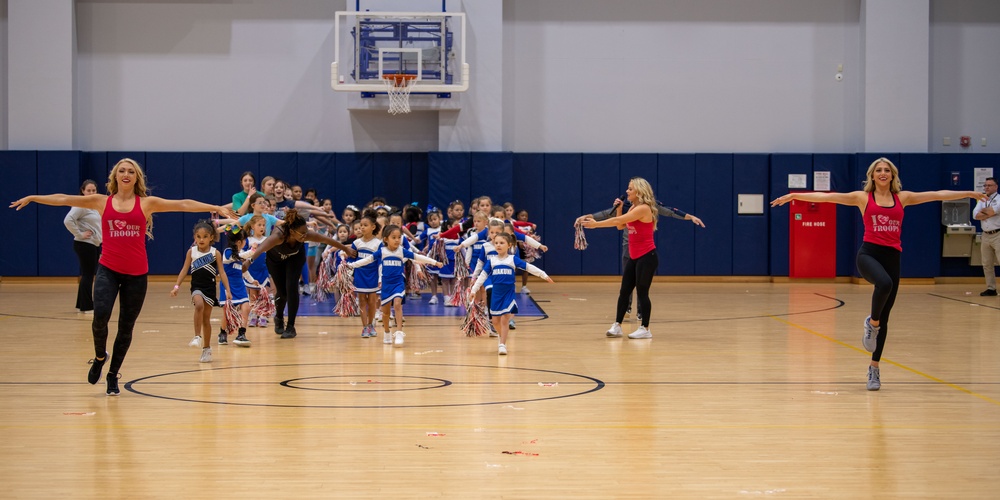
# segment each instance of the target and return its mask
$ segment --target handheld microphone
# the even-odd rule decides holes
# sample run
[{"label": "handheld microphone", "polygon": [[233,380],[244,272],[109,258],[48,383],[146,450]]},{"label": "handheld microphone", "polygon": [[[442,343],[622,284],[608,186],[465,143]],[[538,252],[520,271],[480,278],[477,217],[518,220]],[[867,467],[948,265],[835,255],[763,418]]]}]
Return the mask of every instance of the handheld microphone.
[{"label": "handheld microphone", "polygon": [[627,194],[617,198],[617,201],[614,203],[612,208],[614,209],[623,204],[625,202],[623,201],[627,199]]}]

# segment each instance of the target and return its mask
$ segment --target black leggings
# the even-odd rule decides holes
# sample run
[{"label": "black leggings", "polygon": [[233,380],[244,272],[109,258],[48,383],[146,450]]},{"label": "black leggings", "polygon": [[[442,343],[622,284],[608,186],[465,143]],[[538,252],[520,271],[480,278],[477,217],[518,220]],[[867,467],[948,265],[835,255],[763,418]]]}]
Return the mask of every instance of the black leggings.
[{"label": "black leggings", "polygon": [[113,351],[109,368],[109,375],[118,373],[131,344],[134,325],[143,305],[147,288],[147,275],[134,276],[118,273],[98,264],[94,289],[94,316],[92,327],[96,358],[103,358],[107,350],[108,326],[116,297],[118,297],[120,307],[117,334],[115,338]]},{"label": "black leggings", "polygon": [[78,286],[78,290],[76,304],[76,308],[82,311],[92,311],[94,307],[93,294],[94,280],[100,256],[100,247],[81,241],[74,241],[74,250],[78,258],[80,266],[80,280]]},{"label": "black leggings", "polygon": [[642,314],[641,322],[643,327],[648,327],[651,314],[651,305],[649,297],[649,291],[653,277],[658,267],[658,257],[655,249],[636,259],[629,259],[625,264],[617,306],[616,323],[622,323],[631,298],[632,291],[636,289],[638,302],[638,311]]},{"label": "black leggings", "polygon": [[304,245],[303,249],[283,260],[275,258],[268,252],[266,258],[266,264],[276,291],[275,301],[276,319],[284,318],[284,309],[287,303],[288,310],[286,328],[294,326],[299,304],[298,282],[302,272],[302,268],[306,260]]},{"label": "black leggings", "polygon": [[871,306],[871,318],[880,322],[876,348],[872,355],[872,360],[878,362],[881,357],[887,335],[889,315],[897,294],[900,278],[900,260],[901,252],[893,248],[865,242],[858,251],[856,262],[859,271],[862,277],[875,285]]}]

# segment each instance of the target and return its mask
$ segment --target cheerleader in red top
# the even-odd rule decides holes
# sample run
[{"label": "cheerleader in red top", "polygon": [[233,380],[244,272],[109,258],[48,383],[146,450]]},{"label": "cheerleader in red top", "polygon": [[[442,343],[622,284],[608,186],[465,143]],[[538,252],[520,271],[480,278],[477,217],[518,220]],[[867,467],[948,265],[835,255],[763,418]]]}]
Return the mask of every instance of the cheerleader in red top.
[{"label": "cheerleader in red top", "polygon": [[651,185],[643,178],[635,177],[630,180],[627,191],[628,201],[632,204],[627,213],[620,214],[620,204],[618,209],[620,215],[597,222],[592,216],[583,217],[582,223],[585,228],[614,227],[621,229],[628,229],[629,249],[629,259],[625,266],[617,305],[616,320],[606,334],[610,337],[622,337],[621,326],[633,289],[637,292],[639,308],[642,313],[641,326],[627,337],[631,339],[647,339],[652,337],[648,327],[651,314],[651,305],[649,297],[649,290],[658,265],[658,261],[653,234],[656,229],[658,215],[656,202]]},{"label": "cheerleader in red top", "polygon": [[880,389],[879,363],[887,335],[888,319],[899,287],[901,246],[901,230],[905,207],[933,201],[956,200],[966,198],[983,199],[985,194],[972,191],[938,191],[918,192],[902,191],[897,167],[887,158],[879,158],[869,166],[863,190],[846,193],[790,193],[773,200],[770,206],[781,206],[793,200],[812,202],[827,202],[856,207],[862,212],[865,229],[863,243],[858,252],[856,262],[861,276],[876,286],[872,297],[870,317],[865,318],[862,342],[865,349],[873,353],[868,372],[867,389],[872,391]]},{"label": "cheerleader in red top", "polygon": [[103,246],[95,281],[93,331],[95,354],[88,375],[88,382],[95,385],[100,378],[103,366],[108,358],[107,351],[108,325],[116,296],[120,301],[118,329],[107,377],[107,396],[117,396],[120,392],[118,386],[119,371],[131,343],[133,329],[146,295],[148,266],[144,237],[152,235],[152,214],[160,212],[218,212],[228,217],[235,217],[235,213],[227,208],[191,200],[170,200],[148,195],[144,173],[138,163],[125,157],[111,169],[106,187],[109,195],[97,194],[82,196],[59,194],[28,196],[14,202],[9,206],[19,210],[31,202],[55,206],[72,206],[97,210],[101,215]]}]

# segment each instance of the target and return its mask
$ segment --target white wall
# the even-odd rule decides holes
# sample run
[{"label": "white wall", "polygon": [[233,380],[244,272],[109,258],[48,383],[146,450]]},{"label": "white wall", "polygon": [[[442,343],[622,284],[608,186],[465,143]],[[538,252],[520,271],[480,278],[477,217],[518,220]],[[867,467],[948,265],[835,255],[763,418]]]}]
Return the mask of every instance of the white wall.
[{"label": "white wall", "polygon": [[[939,0],[931,2],[931,57],[930,150],[936,152],[1000,152],[1000,2],[993,0]],[[973,137],[973,146],[967,149],[959,147],[959,138],[962,134]],[[943,137],[951,137],[951,146],[943,146]],[[988,138],[986,147],[981,146],[982,137]],[[1000,173],[1000,165],[994,166]]]},{"label": "white wall", "polygon": [[[633,0],[618,2],[595,0],[509,0],[505,2],[505,94],[509,103],[505,113],[505,149],[520,151],[727,151],[750,152],[791,151],[854,151],[859,145],[858,76],[858,0],[711,0]],[[838,64],[844,64],[845,81],[837,82],[834,78]]]},{"label": "white wall", "polygon": [[8,90],[7,81],[9,76],[8,69],[8,21],[7,8],[8,4],[7,0],[0,0],[0,76],[0,115],[0,149],[4,150],[8,149],[8,117],[9,113],[8,108]]},{"label": "white wall", "polygon": [[[382,111],[348,111],[350,96],[329,89],[333,13],[354,0],[76,0],[77,53],[73,110],[73,146],[83,150],[335,151],[504,150],[520,151],[851,152],[864,150],[865,90],[861,65],[860,0],[501,0],[451,0],[470,15],[472,90],[454,99],[460,111],[419,111],[403,117],[389,117]],[[928,151],[958,151],[958,135],[974,135],[975,152],[1000,152],[1000,3],[993,0],[931,0]],[[0,0],[0,148],[8,148],[10,102],[7,0]],[[838,64],[844,64],[844,81],[833,80]],[[365,0],[361,8],[380,8],[377,0]],[[940,146],[943,135],[952,137],[952,147]],[[980,137],[989,138],[988,148],[978,146]]]}]

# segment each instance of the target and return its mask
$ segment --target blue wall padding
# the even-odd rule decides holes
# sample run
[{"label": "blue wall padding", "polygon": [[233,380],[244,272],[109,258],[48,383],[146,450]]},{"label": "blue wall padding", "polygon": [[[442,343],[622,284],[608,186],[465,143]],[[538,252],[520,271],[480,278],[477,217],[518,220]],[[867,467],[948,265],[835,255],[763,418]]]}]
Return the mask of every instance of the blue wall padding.
[{"label": "blue wall padding", "polygon": [[286,182],[290,185],[298,183],[298,179],[297,164],[298,154],[293,152],[266,152],[258,154],[258,159],[260,171],[263,175],[268,175]]},{"label": "blue wall padding", "polygon": [[106,186],[108,174],[107,152],[81,152],[82,172],[82,177],[81,181],[88,179],[96,181],[98,193],[102,194],[106,194]]},{"label": "blue wall padding", "polygon": [[[487,193],[496,202],[513,201],[515,207],[527,209],[551,250],[539,264],[550,274],[614,275],[620,273],[620,233],[612,229],[588,230],[589,249],[583,253],[572,249],[575,217],[606,208],[635,175],[649,180],[660,202],[700,216],[709,227],[704,230],[676,220],[662,219],[656,236],[660,257],[659,275],[788,275],[788,208],[767,209],[763,216],[736,215],[737,194],[764,193],[766,202],[786,193],[789,173],[805,174],[811,190],[814,171],[830,171],[833,191],[844,192],[861,189],[869,163],[885,155],[899,166],[905,190],[974,189],[974,168],[1000,164],[1000,154],[679,154],[613,153],[561,154],[490,152],[370,153],[286,153],[1,151],[0,170],[5,179],[0,191],[8,202],[29,194],[76,193],[83,178],[98,180],[102,194],[110,167],[126,156],[144,166],[152,195],[172,199],[191,198],[211,204],[227,204],[240,187],[238,178],[246,170],[283,179],[292,184],[318,188],[321,197],[330,197],[338,214],[347,203],[363,205],[378,193],[398,205],[416,201],[424,208],[429,202],[443,209],[455,198],[467,203],[472,197]],[[0,276],[78,275],[70,238],[61,223],[68,208],[32,205],[20,212],[4,211],[0,216],[4,228],[16,228],[20,244],[0,248]],[[969,266],[966,258],[941,258],[940,202],[907,207],[903,236],[903,277],[954,276],[981,276],[981,267]],[[155,217],[154,240],[147,242],[151,273],[176,275],[190,244],[193,223],[209,214],[160,214]],[[854,207],[838,207],[837,275],[856,274],[854,259],[863,234],[861,215]],[[950,172],[960,173],[960,186],[951,186]]]},{"label": "blue wall padding", "polygon": [[509,152],[473,152],[470,156],[471,171],[475,174],[471,176],[469,198],[477,196],[485,195],[490,197],[494,205],[501,205],[506,202],[513,202],[513,154]]},{"label": "blue wall padding", "polygon": [[[839,205],[836,208],[836,275],[841,276],[850,276],[855,270],[856,245],[854,241],[855,225],[861,223],[860,211],[854,207]],[[847,154],[815,154],[813,158],[813,172],[829,171],[831,176],[831,192],[848,192],[854,190],[858,183],[852,181],[852,165],[854,156]]]},{"label": "blue wall padding", "polygon": [[[38,270],[40,276],[70,276],[79,274],[78,261],[73,250],[72,241],[73,237],[64,226],[63,221],[70,207],[38,206]],[[37,157],[37,184],[54,193],[79,194],[81,170],[81,154],[76,151],[39,151]],[[66,172],[68,175],[52,175],[58,172]]]},{"label": "blue wall padding", "polygon": [[[410,153],[377,153],[372,156],[373,164],[373,171],[374,191],[385,197],[392,206],[399,207],[412,202],[411,189]],[[362,201],[358,201],[362,203],[368,200]]]},{"label": "blue wall padding", "polygon": [[[693,154],[659,154],[657,158],[657,176],[659,187],[656,192],[658,201],[666,206],[676,208],[687,213],[700,216],[696,202],[695,185],[697,156]],[[661,219],[656,238],[659,260],[658,275],[693,275],[695,271],[695,231],[705,231],[701,228],[695,228],[693,224],[676,220]],[[706,221],[706,225],[711,228],[715,221]]]},{"label": "blue wall padding", "polygon": [[515,210],[523,209],[528,211],[530,222],[537,224],[543,242],[547,242],[547,235],[549,231],[543,224],[543,219],[545,196],[544,171],[544,154],[538,153],[525,153],[514,155],[512,164],[513,170],[513,191]]},{"label": "blue wall padding", "polygon": [[[939,275],[942,250],[942,237],[945,229],[941,223],[941,202],[931,202],[906,207],[902,231],[903,254],[901,262],[901,275],[909,277],[933,277]],[[900,178],[904,182],[903,189],[907,191],[928,191],[940,189],[940,179],[941,157],[936,154],[901,154],[897,166],[900,170]],[[972,189],[972,179],[967,179],[968,190]]]},{"label": "blue wall padding", "polygon": [[[788,185],[788,174],[807,174],[807,189],[812,189],[812,155],[806,154],[775,154],[771,156],[770,193],[765,200],[765,204],[789,192]],[[770,209],[770,275],[775,276],[789,276],[789,209],[787,205]]]},{"label": "blue wall padding", "polygon": [[354,204],[360,209],[376,195],[373,191],[374,181],[374,156],[370,153],[337,153],[335,162],[337,170],[337,179],[334,187],[336,195],[333,199],[338,211],[348,204]]},{"label": "blue wall padding", "polygon": [[768,233],[767,198],[769,179],[769,157],[765,154],[734,154],[733,159],[733,191],[732,198],[736,200],[738,194],[763,194],[765,198],[765,215],[738,215],[736,209],[732,210],[733,228],[732,236],[733,246],[733,274],[743,276],[768,276],[768,239],[760,236]]},{"label": "blue wall padding", "polygon": [[[583,193],[582,210],[577,216],[599,212],[612,206],[614,199],[624,194],[624,189],[619,187],[619,154],[599,154],[583,154],[580,176]],[[613,228],[585,229],[589,248],[583,251],[576,251],[581,257],[582,275],[618,275],[621,271],[621,261],[620,256],[622,239],[621,232]],[[571,230],[575,233],[575,228],[559,228],[560,232]],[[612,229],[615,234],[611,236]]]},{"label": "blue wall padding", "polygon": [[447,207],[453,200],[461,200],[465,209],[469,209],[471,177],[470,158],[470,153],[436,152],[429,152],[428,157],[428,194],[430,203],[441,208],[442,212],[446,216]]},{"label": "blue wall padding", "polygon": [[40,205],[32,203],[18,211],[7,208],[11,202],[32,194],[49,194],[53,192],[46,189],[38,190],[37,152],[33,151],[0,151],[0,175],[4,180],[0,184],[0,196],[5,205],[0,213],[0,225],[8,236],[17,236],[17,244],[0,245],[0,276],[38,276],[38,265],[39,245],[38,218]]},{"label": "blue wall padding", "polygon": [[[695,275],[731,275],[733,264],[733,221],[732,214],[736,211],[732,180],[733,176],[733,156],[729,154],[699,154],[696,158],[695,206],[698,207],[699,216],[713,221],[712,226],[695,232]],[[694,231],[693,224],[687,224],[684,231]]]},{"label": "blue wall padding", "polygon": [[[410,162],[411,174],[411,195],[412,201],[416,201],[424,212],[424,220],[426,220],[426,214],[428,202],[428,161],[426,153],[412,153]],[[343,207],[345,204],[336,205],[335,203],[334,208]],[[443,215],[446,207],[440,207]]]},{"label": "blue wall padding", "polygon": [[336,158],[333,153],[299,153],[297,160],[297,167],[299,182],[304,194],[306,190],[312,188],[317,190],[318,198],[321,200],[330,197],[334,213],[339,219],[341,214],[337,207],[341,210],[349,203],[357,203],[357,201],[345,201],[339,204],[335,197],[337,181]]},{"label": "blue wall padding", "polygon": [[[154,215],[153,240],[147,239],[147,255],[151,274],[177,274],[183,264],[186,251],[193,242],[192,232],[193,224],[185,225],[185,214],[177,213],[160,213]],[[144,155],[145,161],[143,166],[148,181],[154,186],[151,195],[169,199],[183,199],[185,195],[185,183],[190,181],[185,178],[184,153],[170,152],[152,152]],[[218,193],[218,181],[214,184],[217,190],[212,193]]]},{"label": "blue wall padding", "polygon": [[[545,257],[543,270],[552,275],[567,274],[581,274],[581,253],[573,249],[574,237],[573,224],[577,216],[582,213],[582,193],[583,187],[580,174],[582,163],[582,154],[571,154],[556,153],[545,155],[544,180],[546,197],[543,218],[545,242],[549,250]],[[594,238],[616,239],[619,235],[615,229],[598,229],[603,233],[591,233]]]},{"label": "blue wall padding", "polygon": [[[224,205],[231,202],[234,194],[242,191],[241,179],[244,172],[251,172],[256,180],[255,187],[261,190],[261,182],[263,177],[260,173],[258,153],[221,153],[221,165],[220,175],[221,189],[218,200],[210,202]],[[253,212],[248,208],[248,214]],[[208,200],[200,200],[208,202]]]}]

